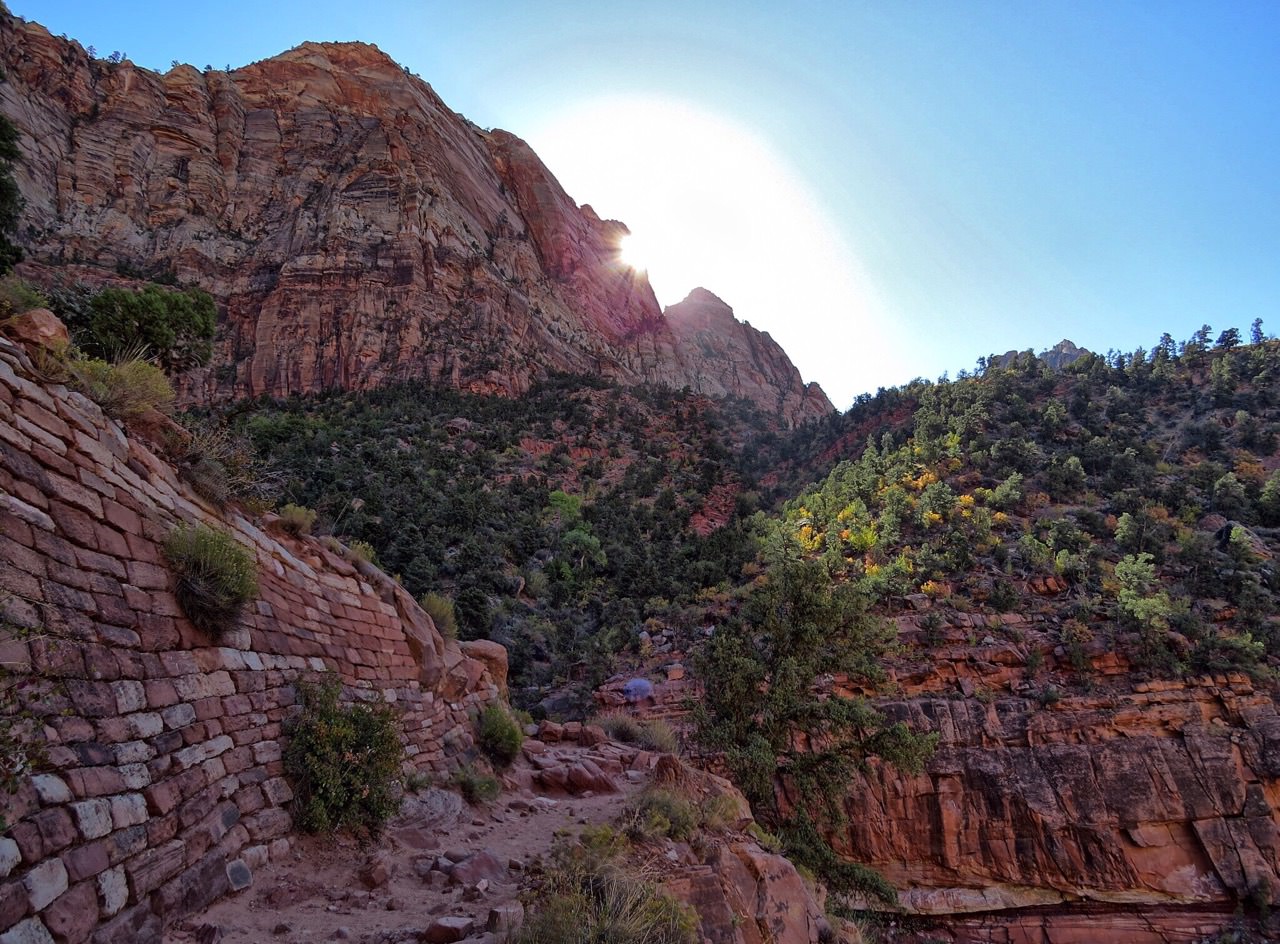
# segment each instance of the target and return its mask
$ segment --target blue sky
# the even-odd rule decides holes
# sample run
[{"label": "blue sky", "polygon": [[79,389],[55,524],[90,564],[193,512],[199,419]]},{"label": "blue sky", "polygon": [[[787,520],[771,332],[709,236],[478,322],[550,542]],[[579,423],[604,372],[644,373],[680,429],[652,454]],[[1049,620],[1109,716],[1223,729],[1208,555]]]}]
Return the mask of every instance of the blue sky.
[{"label": "blue sky", "polygon": [[[1094,349],[1149,347],[1164,330],[1184,339],[1203,323],[1245,329],[1256,316],[1280,331],[1280,2],[791,2],[437,2],[148,4],[11,0],[10,9],[106,53],[119,48],[141,65],[165,70],[171,60],[236,66],[311,39],[372,41],[430,82],[450,105],[484,127],[503,127],[529,139],[574,197],[624,221],[644,220],[650,237],[694,267],[704,246],[708,287],[782,342],[808,379],[818,379],[841,409],[860,391],[972,366],[979,355],[1014,348],[1046,348],[1065,336]],[[661,219],[652,218],[653,190],[639,185],[649,168],[649,187],[699,188]],[[685,271],[663,273],[655,259],[650,274],[664,304],[676,301],[692,286]],[[684,152],[706,173],[674,181]],[[663,128],[663,109],[681,120]]]}]

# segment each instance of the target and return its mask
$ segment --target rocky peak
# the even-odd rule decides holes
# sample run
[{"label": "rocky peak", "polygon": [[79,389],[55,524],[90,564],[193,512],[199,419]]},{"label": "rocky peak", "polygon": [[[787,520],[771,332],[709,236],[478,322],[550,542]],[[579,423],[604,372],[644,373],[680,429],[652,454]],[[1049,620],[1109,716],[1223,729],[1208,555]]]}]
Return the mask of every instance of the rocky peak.
[{"label": "rocky peak", "polygon": [[1032,355],[1032,350],[1022,351],[1010,350],[1001,355],[992,355],[989,359],[989,366],[999,368],[1007,368],[1015,365],[1023,355],[1035,356],[1051,370],[1058,371],[1092,352],[1079,347],[1069,340],[1065,339],[1037,355]]},{"label": "rocky peak", "polygon": [[684,349],[693,352],[712,378],[729,377],[719,387],[704,385],[694,386],[698,392],[714,394],[730,393],[746,397],[787,415],[815,418],[830,413],[834,408],[817,383],[804,384],[798,371],[782,349],[768,334],[736,319],[730,306],[707,289],[695,287],[683,301],[667,307],[664,312],[666,323]]},{"label": "rocky peak", "polygon": [[89,58],[79,45],[53,37],[38,25],[0,17],[0,109],[20,130],[23,159],[15,174],[27,206],[23,225],[28,278],[46,282],[107,280],[119,269],[174,277],[210,290],[220,307],[215,363],[182,379],[187,402],[373,387],[401,380],[425,379],[475,391],[519,394],[548,372],[565,371],[749,398],[789,426],[832,409],[818,388],[806,386],[780,346],[718,311],[716,340],[677,318],[664,318],[646,277],[619,262],[617,246],[627,227],[577,205],[524,140],[504,131],[485,132],[448,108],[425,82],[408,75],[379,48],[364,43],[310,43],[231,72],[180,67],[163,74]]}]

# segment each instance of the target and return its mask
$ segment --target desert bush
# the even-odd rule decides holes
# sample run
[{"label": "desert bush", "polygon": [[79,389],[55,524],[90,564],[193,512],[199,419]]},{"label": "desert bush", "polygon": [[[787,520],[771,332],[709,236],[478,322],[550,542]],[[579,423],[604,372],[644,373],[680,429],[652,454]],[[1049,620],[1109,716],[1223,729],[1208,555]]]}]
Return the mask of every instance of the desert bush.
[{"label": "desert bush", "polygon": [[638,743],[642,733],[641,723],[635,718],[622,712],[609,712],[595,717],[591,723],[600,727],[611,739],[626,743]]},{"label": "desert bush", "polygon": [[624,814],[625,831],[630,838],[640,841],[667,838],[685,840],[691,837],[699,825],[700,819],[698,812],[688,798],[676,791],[663,788],[652,788],[645,791],[633,801]]},{"label": "desert bush", "polygon": [[71,385],[99,404],[108,415],[123,420],[135,419],[153,409],[165,411],[172,405],[175,395],[172,387],[164,373],[159,367],[139,357],[132,357],[113,363],[91,358],[73,361],[70,366]]},{"label": "desert bush", "polygon": [[184,612],[195,626],[216,635],[237,619],[246,603],[257,594],[256,562],[253,555],[229,534],[201,524],[180,526],[171,533],[165,543],[164,552],[177,579],[175,594]]},{"label": "desert bush", "polygon": [[667,722],[661,719],[642,721],[622,712],[609,712],[593,718],[592,723],[598,725],[613,739],[625,743],[634,744],[646,749],[666,753],[677,753],[679,749],[678,736]]},{"label": "desert bush", "polygon": [[348,546],[348,553],[354,558],[378,566],[378,555],[372,545],[367,542],[360,540],[352,540]]},{"label": "desert bush", "polygon": [[616,833],[606,827],[584,830],[580,840],[560,837],[553,846],[552,862],[541,880],[529,917],[514,940],[515,944],[695,944],[697,923],[693,911],[654,886],[627,873],[619,861],[622,845]]},{"label": "desert bush", "polygon": [[404,755],[394,712],[388,706],[344,705],[340,702],[340,683],[334,678],[315,683],[300,682],[297,687],[302,711],[286,728],[289,739],[284,756],[285,769],[294,787],[294,820],[307,832],[330,832],[343,829],[375,836],[399,807],[398,784]]},{"label": "desert bush", "polygon": [[233,498],[253,509],[266,510],[279,487],[279,475],[264,468],[249,441],[220,423],[196,417],[185,417],[184,421],[190,436],[174,458],[182,475],[199,495],[220,506]]},{"label": "desert bush", "polygon": [[457,620],[453,601],[449,598],[435,592],[428,592],[419,597],[419,602],[423,609],[431,618],[437,629],[445,639],[456,639],[458,635]]},{"label": "desert bush", "polygon": [[461,768],[455,773],[452,779],[453,784],[458,787],[461,794],[466,801],[473,805],[489,802],[497,798],[501,791],[501,785],[497,779],[468,765]]},{"label": "desert bush", "polygon": [[503,706],[496,704],[491,704],[480,713],[478,728],[478,743],[482,751],[496,764],[502,767],[509,766],[520,753],[524,735],[519,724]]},{"label": "desert bush", "polygon": [[282,529],[291,535],[298,536],[310,534],[317,517],[317,512],[311,509],[291,503],[287,503],[279,511],[279,522]]},{"label": "desert bush", "polygon": [[637,743],[646,749],[666,753],[678,753],[679,749],[678,738],[673,728],[664,719],[653,719],[642,723],[641,728],[641,734]]},{"label": "desert bush", "polygon": [[10,316],[20,314],[31,309],[48,307],[48,301],[39,290],[13,275],[9,275],[0,280],[0,322]]}]

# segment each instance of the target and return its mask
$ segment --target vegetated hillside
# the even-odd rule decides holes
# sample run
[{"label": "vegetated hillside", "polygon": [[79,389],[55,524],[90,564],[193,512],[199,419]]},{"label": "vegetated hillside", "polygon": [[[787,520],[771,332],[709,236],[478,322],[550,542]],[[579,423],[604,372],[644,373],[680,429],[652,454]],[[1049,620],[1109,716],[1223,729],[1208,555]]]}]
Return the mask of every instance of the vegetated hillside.
[{"label": "vegetated hillside", "polygon": [[562,377],[540,384],[523,397],[509,399],[406,384],[368,393],[245,403],[227,417],[277,474],[280,498],[317,510],[321,526],[372,544],[382,565],[416,595],[435,593],[453,600],[461,635],[490,637],[510,646],[515,697],[537,702],[548,683],[585,671],[584,681],[597,683],[610,673],[614,654],[633,644],[647,619],[678,620],[679,607],[705,588],[731,586],[754,553],[746,518],[757,502],[749,479],[739,471],[737,457],[763,440],[768,421],[746,401],[727,402],[659,389],[623,388],[590,378]]},{"label": "vegetated hillside", "polygon": [[1178,351],[1168,338],[1149,355],[1086,356],[1058,373],[1027,353],[1011,366],[954,382],[917,383],[882,399],[914,402],[910,425],[897,422],[898,405],[888,401],[884,424],[857,457],[840,463],[825,480],[790,501],[765,547],[766,560],[796,554],[819,558],[835,579],[863,581],[874,598],[890,605],[916,595],[962,601],[1000,612],[1025,604],[1031,591],[1062,593],[1060,613],[1076,621],[1078,633],[1097,623],[1148,672],[1261,668],[1267,655],[1280,656],[1275,592],[1280,588],[1272,561],[1280,534],[1280,462],[1275,455],[1280,429],[1280,400],[1274,389],[1280,370],[1280,343],[1268,340],[1240,347],[1233,331],[1210,350],[1206,331]]},{"label": "vegetated hillside", "polygon": [[[842,894],[895,899],[911,913],[948,916],[941,925],[958,940],[1057,940],[1093,920],[1100,940],[1187,940],[1275,899],[1280,865],[1280,773],[1275,675],[1280,656],[1275,556],[1280,547],[1280,474],[1278,464],[1280,342],[1263,338],[1255,325],[1255,343],[1242,347],[1231,330],[1210,346],[1208,327],[1180,347],[1166,336],[1151,354],[1085,356],[1057,372],[1029,354],[954,382],[918,383],[874,397],[860,412],[796,434],[823,449],[790,455],[791,469],[821,461],[848,421],[871,434],[864,445],[760,526],[759,576],[738,616],[720,625],[697,665],[706,688],[702,737],[723,754],[764,820],[780,831],[792,855],[816,868]],[[1143,922],[1139,932],[1120,919],[1091,915],[1089,901],[1120,902]]]}]

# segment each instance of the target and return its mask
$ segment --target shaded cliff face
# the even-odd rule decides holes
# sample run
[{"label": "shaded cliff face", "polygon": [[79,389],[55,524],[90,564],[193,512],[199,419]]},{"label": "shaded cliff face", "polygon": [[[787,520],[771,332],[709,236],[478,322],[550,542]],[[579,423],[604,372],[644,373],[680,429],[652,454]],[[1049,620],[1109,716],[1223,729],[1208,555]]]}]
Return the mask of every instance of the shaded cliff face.
[{"label": "shaded cliff face", "polygon": [[734,394],[745,396],[769,410],[788,416],[818,417],[832,412],[830,401],[817,383],[806,384],[783,350],[768,333],[758,331],[749,324],[737,321],[728,305],[706,289],[696,288],[680,303],[668,307],[664,313],[669,326],[679,340],[680,347],[704,367],[705,373],[695,391],[713,395]]},{"label": "shaded cliff face", "polygon": [[[424,378],[471,390],[518,393],[549,371],[571,371],[749,397],[792,424],[832,410],[822,392],[804,385],[783,351],[736,321],[720,346],[726,358],[709,360],[666,322],[646,279],[620,263],[616,246],[626,228],[575,205],[524,141],[502,131],[485,133],[447,108],[426,83],[407,75],[377,48],[359,44],[309,44],[230,73],[180,66],[165,74],[89,59],[78,45],[54,38],[37,25],[9,19],[0,26],[6,84],[0,84],[0,107],[22,133],[18,181],[27,202],[23,238],[32,257],[45,264],[78,262],[174,274],[212,291],[225,311],[214,366],[186,379],[186,395],[197,400],[373,387],[397,379]],[[35,267],[30,272],[50,280],[56,273]]]}]

